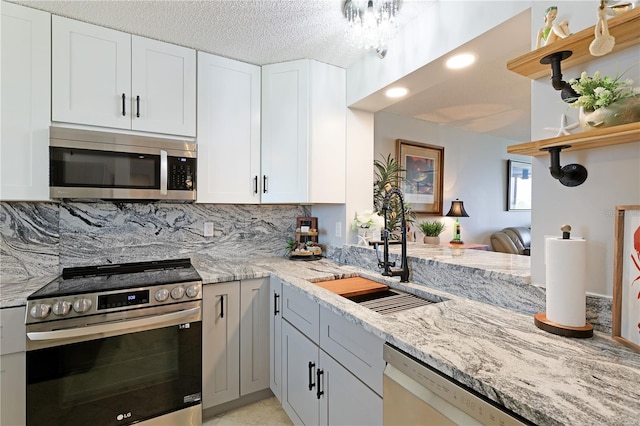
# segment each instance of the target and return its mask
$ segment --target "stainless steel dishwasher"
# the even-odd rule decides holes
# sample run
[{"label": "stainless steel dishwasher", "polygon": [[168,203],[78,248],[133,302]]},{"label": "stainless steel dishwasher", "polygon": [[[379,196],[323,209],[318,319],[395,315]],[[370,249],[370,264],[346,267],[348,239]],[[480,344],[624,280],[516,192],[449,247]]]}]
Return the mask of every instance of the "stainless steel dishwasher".
[{"label": "stainless steel dishwasher", "polygon": [[383,392],[383,422],[384,426],[397,425],[443,426],[448,425],[495,425],[499,426],[520,425],[532,425],[528,421],[495,405],[482,397],[468,390],[449,378],[445,377],[431,368],[386,343],[382,354],[387,365],[384,371]]}]

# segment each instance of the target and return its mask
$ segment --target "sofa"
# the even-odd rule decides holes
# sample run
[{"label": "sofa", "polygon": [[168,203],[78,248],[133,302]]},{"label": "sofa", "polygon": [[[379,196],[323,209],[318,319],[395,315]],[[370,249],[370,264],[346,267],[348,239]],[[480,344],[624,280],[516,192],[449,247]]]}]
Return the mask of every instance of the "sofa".
[{"label": "sofa", "polygon": [[508,227],[494,233],[490,237],[491,246],[493,251],[521,255],[530,255],[531,232],[529,227]]}]

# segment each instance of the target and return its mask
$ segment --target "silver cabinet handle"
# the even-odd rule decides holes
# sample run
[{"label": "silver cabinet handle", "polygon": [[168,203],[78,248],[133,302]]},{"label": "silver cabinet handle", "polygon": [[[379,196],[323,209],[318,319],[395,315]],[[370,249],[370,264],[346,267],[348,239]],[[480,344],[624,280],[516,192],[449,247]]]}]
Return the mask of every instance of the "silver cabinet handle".
[{"label": "silver cabinet handle", "polygon": [[167,181],[168,167],[167,152],[161,149],[160,154],[161,159],[160,170],[160,192],[163,196],[167,194]]}]

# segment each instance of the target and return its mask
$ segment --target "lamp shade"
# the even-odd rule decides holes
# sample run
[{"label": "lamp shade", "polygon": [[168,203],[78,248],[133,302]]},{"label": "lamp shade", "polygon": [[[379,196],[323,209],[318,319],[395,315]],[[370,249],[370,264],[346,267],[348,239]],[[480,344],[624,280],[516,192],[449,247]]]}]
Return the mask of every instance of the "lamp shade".
[{"label": "lamp shade", "polygon": [[452,202],[450,209],[446,216],[455,217],[470,217],[467,213],[464,208],[463,201],[456,199],[456,200]]}]

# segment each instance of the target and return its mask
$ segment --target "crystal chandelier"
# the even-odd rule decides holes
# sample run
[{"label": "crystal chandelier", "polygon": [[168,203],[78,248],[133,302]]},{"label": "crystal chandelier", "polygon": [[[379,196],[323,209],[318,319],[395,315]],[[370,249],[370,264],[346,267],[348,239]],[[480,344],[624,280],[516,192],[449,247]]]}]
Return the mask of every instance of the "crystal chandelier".
[{"label": "crystal chandelier", "polygon": [[365,49],[375,49],[379,56],[383,59],[386,54],[389,42],[394,38],[398,31],[398,24],[396,18],[400,8],[401,0],[345,0],[343,7],[343,11],[344,15],[348,21],[348,25],[345,34],[347,40],[355,47]]}]

